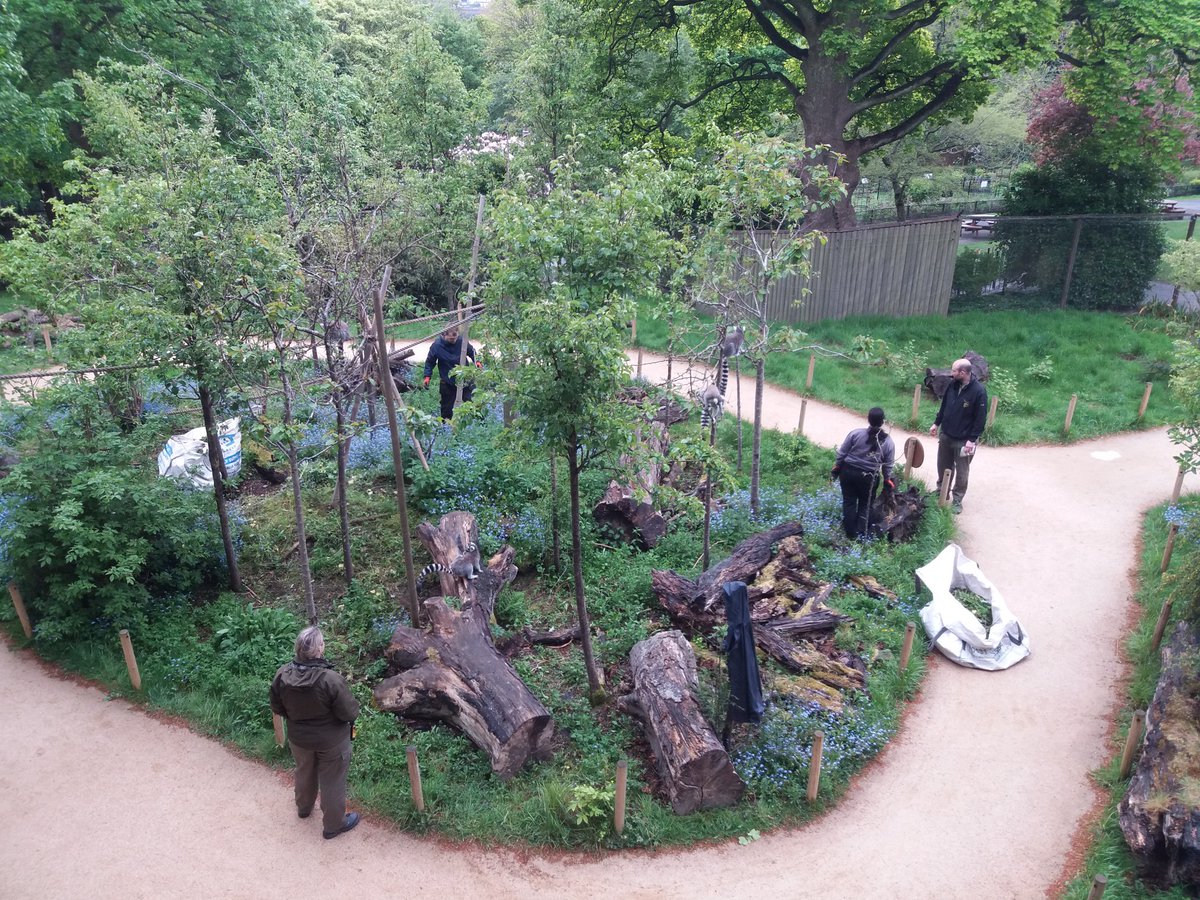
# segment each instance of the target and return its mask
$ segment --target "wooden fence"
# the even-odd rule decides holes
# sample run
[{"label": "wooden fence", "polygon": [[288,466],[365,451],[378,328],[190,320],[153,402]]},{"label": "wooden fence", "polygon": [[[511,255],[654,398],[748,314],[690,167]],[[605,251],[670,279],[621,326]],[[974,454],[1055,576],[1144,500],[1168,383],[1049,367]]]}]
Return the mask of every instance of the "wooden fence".
[{"label": "wooden fence", "polygon": [[795,324],[860,315],[877,315],[897,317],[948,313],[960,228],[958,216],[912,222],[860,226],[852,230],[828,233],[828,242],[814,250],[814,277],[808,285],[812,293],[803,295],[807,280],[798,276],[782,279],[775,284],[768,299],[768,317],[773,321]]}]

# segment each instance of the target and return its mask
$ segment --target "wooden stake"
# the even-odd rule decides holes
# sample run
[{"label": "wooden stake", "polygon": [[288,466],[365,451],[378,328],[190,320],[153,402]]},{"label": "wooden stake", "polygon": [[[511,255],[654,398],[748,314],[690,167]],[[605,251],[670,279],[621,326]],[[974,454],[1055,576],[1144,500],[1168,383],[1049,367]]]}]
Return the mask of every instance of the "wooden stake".
[{"label": "wooden stake", "polygon": [[43,324],[41,327],[41,331],[48,359],[52,359],[52,345],[50,335],[51,326],[47,324]]},{"label": "wooden stake", "polygon": [[25,635],[27,639],[32,639],[32,630],[30,620],[18,585],[14,582],[9,582],[8,589],[15,609]]},{"label": "wooden stake", "polygon": [[285,741],[285,737],[283,717],[278,714],[273,713],[273,724],[275,740],[277,747],[283,748]]},{"label": "wooden stake", "polygon": [[1145,414],[1151,394],[1153,384],[1150,382],[1145,383],[1145,388],[1139,409],[1137,417],[1139,421],[1142,420]]},{"label": "wooden stake", "polygon": [[1065,419],[1063,430],[1063,434],[1065,435],[1069,433],[1077,402],[1077,394],[1073,394],[1070,399]]},{"label": "wooden stake", "polygon": [[1105,875],[1101,874],[1097,874],[1094,878],[1088,895],[1087,900],[1101,900],[1107,885],[1107,879]]},{"label": "wooden stake", "polygon": [[1137,748],[1141,741],[1146,712],[1138,711],[1133,714],[1128,733],[1121,762],[1119,777],[1122,781],[1128,778],[1132,768],[1133,758]]},{"label": "wooden stake", "polygon": [[995,420],[998,407],[999,397],[992,397],[990,403],[985,426],[985,429],[990,430]]},{"label": "wooden stake", "polygon": [[943,473],[942,484],[939,499],[940,505],[945,506],[949,504],[949,498],[951,491],[951,485],[953,474],[951,469],[946,469]]},{"label": "wooden stake", "polygon": [[1156,624],[1151,646],[1151,651],[1156,652],[1159,650],[1162,638],[1167,624],[1170,618],[1173,602],[1173,598],[1167,598],[1162,607]]},{"label": "wooden stake", "polygon": [[643,348],[638,347],[637,361],[636,374],[639,379],[642,378],[643,360]]},{"label": "wooden stake", "polygon": [[1170,501],[1171,506],[1177,504],[1180,496],[1185,475],[1185,467],[1181,464],[1177,475]]},{"label": "wooden stake", "polygon": [[414,806],[418,812],[423,812],[425,808],[419,763],[415,746],[409,745],[406,749],[407,762],[410,779],[410,788]]},{"label": "wooden stake", "polygon": [[814,735],[807,790],[807,800],[811,803],[815,801],[819,788],[823,747],[823,731],[816,731]]},{"label": "wooden stake", "polygon": [[617,763],[614,814],[614,830],[619,836],[623,831],[625,820],[626,804],[627,774],[628,764],[626,760],[622,760]]},{"label": "wooden stake", "polygon": [[815,351],[810,356],[805,388],[806,391],[811,391],[813,382],[815,366]]},{"label": "wooden stake", "polygon": [[902,674],[908,668],[915,635],[915,624],[910,622],[906,626],[900,659],[899,670]]},{"label": "wooden stake", "polygon": [[916,423],[918,420],[920,400],[922,385],[919,384],[914,388],[911,417],[910,421]]},{"label": "wooden stake", "polygon": [[796,434],[800,435],[804,435],[804,428],[807,406],[807,399],[801,399],[801,409],[798,420],[797,430]]},{"label": "wooden stake", "polygon": [[141,691],[141,678],[128,630],[126,629],[120,629],[119,636],[131,683],[135,691]]},{"label": "wooden stake", "polygon": [[1169,566],[1178,529],[1177,524],[1172,523],[1169,529],[1167,540],[1160,568],[1160,574],[1164,574],[1167,570]]}]

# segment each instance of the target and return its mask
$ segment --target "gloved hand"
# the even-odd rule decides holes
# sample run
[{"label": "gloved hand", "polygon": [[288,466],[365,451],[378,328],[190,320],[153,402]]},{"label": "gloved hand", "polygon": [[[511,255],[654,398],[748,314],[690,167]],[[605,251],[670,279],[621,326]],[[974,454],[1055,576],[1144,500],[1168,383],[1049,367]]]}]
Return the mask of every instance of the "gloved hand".
[{"label": "gloved hand", "polygon": [[481,369],[483,368],[482,363],[481,361],[476,361],[475,364],[476,368]]},{"label": "gloved hand", "polygon": [[896,487],[894,480],[890,479],[885,479],[884,486],[884,494],[890,494],[894,492]]},{"label": "gloved hand", "polygon": [[428,387],[430,383],[430,376],[426,376],[423,380],[423,385],[424,387]]},{"label": "gloved hand", "polygon": [[835,465],[832,469],[830,474],[832,479],[837,479],[840,474],[840,465]]}]

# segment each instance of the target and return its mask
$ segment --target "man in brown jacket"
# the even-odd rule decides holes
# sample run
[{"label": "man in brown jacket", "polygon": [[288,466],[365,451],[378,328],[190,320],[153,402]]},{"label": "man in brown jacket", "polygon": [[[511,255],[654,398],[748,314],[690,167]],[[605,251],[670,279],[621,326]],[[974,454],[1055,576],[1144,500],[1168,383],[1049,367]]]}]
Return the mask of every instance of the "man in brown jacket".
[{"label": "man in brown jacket", "polygon": [[295,659],[278,670],[270,688],[270,705],[273,711],[286,719],[288,740],[296,763],[295,780],[295,800],[300,818],[308,818],[320,792],[324,839],[331,839],[354,828],[361,818],[357,812],[345,812],[346,782],[351,755],[351,731],[360,707],[350,692],[347,682],[323,657],[325,647],[323,634],[317,626],[311,626],[301,631],[295,643]]}]

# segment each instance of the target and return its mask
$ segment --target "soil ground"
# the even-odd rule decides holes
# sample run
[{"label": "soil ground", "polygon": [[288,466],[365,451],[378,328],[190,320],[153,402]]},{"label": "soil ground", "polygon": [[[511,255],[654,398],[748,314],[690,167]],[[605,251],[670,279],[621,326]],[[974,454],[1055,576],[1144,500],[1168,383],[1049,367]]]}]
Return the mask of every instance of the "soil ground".
[{"label": "soil ground", "polygon": [[[1100,798],[1088,775],[1114,752],[1111,723],[1124,670],[1119,646],[1132,612],[1129,596],[1142,510],[1168,497],[1177,471],[1164,431],[1119,435],[1072,446],[980,449],[960,525],[960,542],[1003,594],[1032,640],[1033,656],[1005,673],[977,672],[936,659],[895,743],[855,783],[837,808],[804,828],[773,832],[743,847],[735,841],[688,850],[579,856],[461,847],[405,835],[371,819],[335,841],[321,840],[319,818],[296,819],[288,775],[238,757],[219,744],[50,672],[29,652],[0,652],[5,738],[0,744],[0,895],[10,898],[206,897],[389,896],[418,892],[429,898],[621,897],[1030,898],[1052,894],[1074,868]],[[804,432],[819,443],[834,445],[865,416],[808,402]],[[799,396],[770,388],[763,407],[767,427],[794,430],[800,410]],[[661,380],[666,364],[646,356],[645,377]],[[923,434],[928,459],[921,473],[932,473],[934,442]],[[892,430],[899,447],[907,434]]]}]

